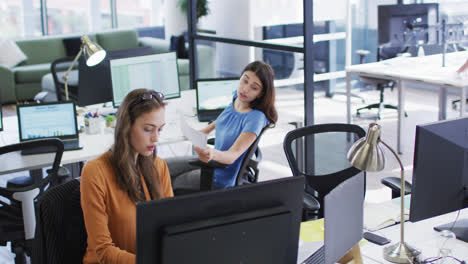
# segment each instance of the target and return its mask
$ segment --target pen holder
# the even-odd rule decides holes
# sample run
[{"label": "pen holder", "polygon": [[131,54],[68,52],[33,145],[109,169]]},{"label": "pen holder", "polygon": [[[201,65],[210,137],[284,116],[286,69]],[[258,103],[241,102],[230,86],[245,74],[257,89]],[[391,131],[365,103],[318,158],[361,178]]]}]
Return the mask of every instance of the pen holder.
[{"label": "pen holder", "polygon": [[97,134],[101,133],[102,125],[100,118],[96,117],[92,117],[88,118],[85,118],[85,123],[86,133],[89,134]]}]

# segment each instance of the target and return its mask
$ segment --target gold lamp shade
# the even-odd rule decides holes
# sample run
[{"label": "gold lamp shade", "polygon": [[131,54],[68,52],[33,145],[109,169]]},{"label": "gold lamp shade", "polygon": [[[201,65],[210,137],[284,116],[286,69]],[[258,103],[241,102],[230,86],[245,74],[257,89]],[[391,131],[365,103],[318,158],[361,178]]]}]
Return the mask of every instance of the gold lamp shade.
[{"label": "gold lamp shade", "polygon": [[96,65],[100,63],[106,56],[106,52],[105,51],[101,46],[96,43],[92,42],[88,37],[88,36],[85,35],[81,38],[83,46],[83,50],[87,66],[91,67]]},{"label": "gold lamp shade", "polygon": [[380,138],[380,126],[375,123],[371,123],[368,129],[367,136],[360,139],[354,143],[348,152],[347,157],[350,163],[355,167],[360,170],[372,172],[379,171],[383,170],[385,163],[385,159],[379,138]]}]

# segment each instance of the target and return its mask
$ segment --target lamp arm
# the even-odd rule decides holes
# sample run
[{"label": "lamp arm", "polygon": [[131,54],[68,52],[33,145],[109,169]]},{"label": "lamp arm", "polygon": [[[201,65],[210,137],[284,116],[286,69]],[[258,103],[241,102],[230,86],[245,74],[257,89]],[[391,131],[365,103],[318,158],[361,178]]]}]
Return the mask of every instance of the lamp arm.
[{"label": "lamp arm", "polygon": [[401,170],[400,185],[401,183],[400,190],[400,243],[404,245],[404,205],[405,187],[404,168],[400,159],[397,154],[390,146],[380,139],[379,139],[381,143],[389,149],[393,154],[397,160],[400,166]]},{"label": "lamp arm", "polygon": [[71,71],[73,67],[76,63],[79,58],[82,54],[83,50],[83,43],[80,47],[79,53],[77,54],[69,67],[66,72],[63,76],[62,78],[64,82],[65,90],[65,96],[66,100],[69,100],[68,91],[68,83],[67,85],[68,80],[68,76]]}]

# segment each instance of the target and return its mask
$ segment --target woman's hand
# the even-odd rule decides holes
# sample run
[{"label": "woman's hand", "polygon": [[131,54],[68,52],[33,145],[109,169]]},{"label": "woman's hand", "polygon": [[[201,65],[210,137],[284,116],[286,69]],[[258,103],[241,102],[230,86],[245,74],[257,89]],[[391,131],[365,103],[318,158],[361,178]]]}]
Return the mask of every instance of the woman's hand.
[{"label": "woman's hand", "polygon": [[212,148],[206,147],[208,148],[202,149],[200,148],[195,146],[194,149],[197,153],[200,160],[201,161],[207,163],[211,160],[213,159],[213,155],[214,149]]}]

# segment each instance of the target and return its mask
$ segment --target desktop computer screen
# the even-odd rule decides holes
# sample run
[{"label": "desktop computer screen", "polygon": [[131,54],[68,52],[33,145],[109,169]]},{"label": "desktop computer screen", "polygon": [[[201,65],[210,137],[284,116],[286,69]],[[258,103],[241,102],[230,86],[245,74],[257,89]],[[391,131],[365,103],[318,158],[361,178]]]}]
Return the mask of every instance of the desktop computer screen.
[{"label": "desktop computer screen", "polygon": [[139,47],[139,48],[108,51],[105,59],[97,65],[90,67],[86,65],[84,56],[81,56],[79,62],[79,75],[78,94],[77,105],[84,106],[101,103],[111,102],[113,98],[112,95],[112,85],[110,67],[110,60],[130,57],[148,55],[153,53],[151,47]]},{"label": "desktop computer screen", "polygon": [[206,264],[231,263],[269,263],[273,264],[296,263],[297,259],[303,192],[305,180],[302,176],[296,176],[254,184],[187,195],[166,199],[137,203],[136,264],[151,263],[157,264],[188,263],[202,263]]},{"label": "desktop computer screen", "polygon": [[[443,121],[422,125],[416,126],[416,138],[415,143],[413,175],[411,195],[410,216],[410,221],[417,221],[440,215],[468,207],[468,118],[462,118],[451,120]],[[468,218],[456,221],[455,225],[451,223],[441,227],[436,227],[436,230],[445,229],[450,229],[461,240],[468,242]]]},{"label": "desktop computer screen", "polygon": [[197,112],[198,118],[200,122],[212,121],[216,119],[219,114],[231,103],[233,98],[233,94],[239,86],[239,77],[234,78],[212,79],[199,79],[196,84]]},{"label": "desktop computer screen", "polygon": [[382,45],[386,44],[392,46],[398,46],[403,47],[412,46],[420,44],[435,44],[438,39],[436,26],[438,22],[438,3],[428,3],[426,4],[413,4],[381,5],[378,6],[378,44]]},{"label": "desktop computer screen", "polygon": [[175,52],[166,53],[118,59],[110,61],[112,85],[114,107],[118,107],[128,92],[135,89],[142,88],[152,89],[163,93],[166,99],[176,98],[180,97],[180,91],[178,73],[177,58]]}]

